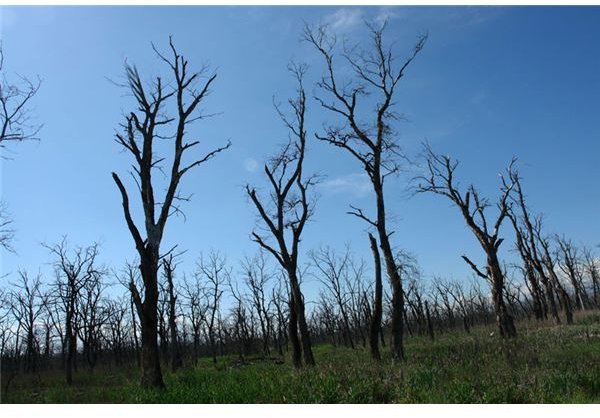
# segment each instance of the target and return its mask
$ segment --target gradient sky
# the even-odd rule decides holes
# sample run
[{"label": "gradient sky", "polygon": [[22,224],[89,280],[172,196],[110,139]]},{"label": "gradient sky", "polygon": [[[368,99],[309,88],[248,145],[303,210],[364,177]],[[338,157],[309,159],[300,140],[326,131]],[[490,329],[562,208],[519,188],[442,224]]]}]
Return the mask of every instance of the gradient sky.
[{"label": "gradient sky", "polygon": [[[18,74],[41,77],[44,81],[34,104],[38,121],[44,124],[40,142],[10,145],[3,150],[1,198],[7,201],[14,220],[16,254],[2,252],[2,273],[13,273],[19,268],[49,271],[50,255],[39,243],[57,243],[65,233],[74,246],[101,241],[102,260],[116,268],[135,257],[134,245],[124,222],[119,195],[109,173],[116,170],[124,179],[131,160],[113,140],[122,112],[130,110],[131,98],[107,79],[122,80],[124,60],[137,65],[146,79],[165,70],[151,49],[151,42],[165,50],[169,34],[194,69],[209,62],[219,75],[203,108],[219,116],[199,122],[192,131],[206,151],[231,140],[232,148],[190,174],[181,183],[182,190],[195,196],[183,207],[188,219],[174,218],[168,223],[163,249],[175,243],[186,250],[184,270],[191,270],[200,251],[221,250],[234,266],[243,255],[253,253],[258,247],[248,239],[257,218],[243,191],[244,184],[266,185],[260,165],[288,135],[272,107],[272,96],[284,101],[295,87],[285,68],[290,59],[310,64],[309,83],[323,72],[323,63],[309,46],[298,41],[304,23],[327,22],[338,35],[357,42],[366,38],[363,19],[389,19],[388,37],[400,57],[407,55],[418,34],[429,31],[428,44],[409,69],[399,91],[396,109],[408,118],[399,127],[399,140],[408,155],[415,157],[421,142],[427,139],[434,149],[462,160],[457,173],[464,186],[473,181],[492,200],[498,195],[499,174],[513,155],[517,156],[531,208],[547,215],[547,231],[564,233],[578,243],[599,244],[600,170],[600,8],[596,7],[396,7],[0,7],[1,35],[9,79]],[[389,183],[386,190],[395,246],[415,254],[427,278],[436,275],[457,279],[468,279],[473,275],[459,256],[463,253],[482,263],[482,251],[455,208],[441,196],[408,196],[406,182],[414,170]],[[340,249],[347,243],[371,265],[365,223],[345,214],[349,203],[372,209],[369,185],[356,162],[337,149],[318,142],[312,135],[329,116],[312,100],[308,103],[309,138],[306,171],[316,171],[327,176],[320,186],[317,210],[301,244],[305,252],[324,243]],[[503,257],[511,258],[509,240],[502,247]],[[511,237],[509,222],[504,224],[503,235]]]}]

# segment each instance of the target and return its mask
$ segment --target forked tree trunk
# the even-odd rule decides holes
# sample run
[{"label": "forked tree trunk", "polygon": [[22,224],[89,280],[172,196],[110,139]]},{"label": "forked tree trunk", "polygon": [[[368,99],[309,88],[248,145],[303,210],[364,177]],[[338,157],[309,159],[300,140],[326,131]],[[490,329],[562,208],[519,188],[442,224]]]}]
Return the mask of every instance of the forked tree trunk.
[{"label": "forked tree trunk", "polygon": [[297,317],[298,329],[300,335],[300,339],[302,347],[302,352],[305,364],[311,366],[315,365],[315,364],[309,332],[305,314],[305,308],[303,298],[296,274],[295,267],[293,270],[289,270],[288,273],[291,285],[291,291],[293,294],[293,298]]}]

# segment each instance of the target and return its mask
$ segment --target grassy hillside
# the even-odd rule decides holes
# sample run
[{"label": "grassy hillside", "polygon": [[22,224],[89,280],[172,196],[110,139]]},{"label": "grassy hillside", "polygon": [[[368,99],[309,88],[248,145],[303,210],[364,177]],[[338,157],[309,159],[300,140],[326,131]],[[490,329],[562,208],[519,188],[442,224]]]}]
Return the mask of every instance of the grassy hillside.
[{"label": "grassy hillside", "polygon": [[16,378],[1,402],[102,403],[146,403],[150,402],[173,403],[423,403],[575,403],[600,402],[600,312],[579,315],[574,326],[556,326],[519,323],[519,336],[513,341],[503,342],[496,335],[490,336],[492,329],[477,328],[471,334],[459,333],[439,335],[433,343],[426,337],[409,338],[407,342],[407,361],[402,364],[393,364],[388,356],[380,365],[371,361],[367,351],[359,348],[355,350],[324,345],[315,348],[317,367],[295,372],[289,361],[283,362],[279,359],[248,358],[244,365],[235,358],[223,358],[216,367],[209,359],[204,359],[194,368],[187,368],[173,374],[165,370],[165,379],[168,389],[162,392],[144,391],[138,387],[138,371],[134,369],[99,369],[92,375],[82,369],[75,376],[76,385],[68,388],[59,372]]}]

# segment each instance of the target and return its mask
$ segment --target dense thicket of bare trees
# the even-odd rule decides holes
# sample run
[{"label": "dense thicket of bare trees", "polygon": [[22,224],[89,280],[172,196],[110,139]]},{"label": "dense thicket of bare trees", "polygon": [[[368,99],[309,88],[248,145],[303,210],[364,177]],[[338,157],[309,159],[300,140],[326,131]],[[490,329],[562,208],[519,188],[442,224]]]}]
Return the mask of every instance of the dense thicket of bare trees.
[{"label": "dense thicket of bare trees", "polygon": [[[49,369],[63,369],[69,382],[76,382],[78,370],[139,365],[139,315],[131,306],[131,295],[127,287],[110,285],[110,271],[97,262],[100,249],[96,244],[71,248],[65,241],[49,246],[49,260],[55,265],[55,277],[21,271],[0,294],[0,354],[2,358],[3,390],[8,390],[12,377],[18,373],[33,373]],[[288,355],[293,359],[293,344],[285,331],[292,317],[289,302],[291,298],[287,271],[260,253],[245,259],[237,271],[219,252],[198,258],[196,271],[175,273],[177,262],[167,256],[159,265],[165,286],[159,286],[159,301],[165,301],[157,322],[163,322],[164,330],[158,333],[159,360],[176,368],[194,365],[200,357],[208,357],[219,363],[219,357],[235,355],[243,362],[253,356],[283,362]],[[374,333],[372,317],[376,315],[378,291],[373,290],[373,272],[347,248],[340,252],[325,247],[313,250],[305,275],[322,284],[320,297],[305,304],[307,323],[312,343],[328,343],[351,348],[372,347],[374,337],[386,346],[390,343],[391,309],[382,309],[381,327]],[[398,264],[404,266],[403,275],[405,279],[404,338],[420,335],[433,339],[442,332],[471,332],[474,326],[495,324],[496,308],[495,301],[477,278],[471,281],[438,277],[431,280],[422,277],[414,260],[397,257]],[[536,304],[523,276],[518,269],[504,268],[504,306],[514,320],[535,317]],[[559,244],[547,241],[556,277],[563,296],[556,304],[568,315],[567,306],[575,305],[578,297],[569,277],[561,272],[560,264],[565,264]],[[586,292],[591,307],[598,307],[598,300],[593,297],[596,261],[590,266],[582,259],[577,265],[582,291]],[[121,282],[139,281],[139,270],[131,266],[122,273]],[[381,299],[389,301],[390,284],[381,283]],[[597,259],[590,249],[585,249],[589,259]]]}]

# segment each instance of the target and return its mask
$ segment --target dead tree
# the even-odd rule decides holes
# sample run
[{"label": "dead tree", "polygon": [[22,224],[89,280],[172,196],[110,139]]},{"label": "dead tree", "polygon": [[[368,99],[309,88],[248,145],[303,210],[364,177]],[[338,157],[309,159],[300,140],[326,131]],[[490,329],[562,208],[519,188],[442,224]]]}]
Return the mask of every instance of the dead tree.
[{"label": "dead tree", "polygon": [[483,273],[466,255],[461,256],[478,276],[488,281],[491,285],[497,326],[501,336],[506,337],[516,337],[516,330],[513,319],[507,309],[503,292],[505,279],[497,254],[503,239],[499,237],[500,228],[509,211],[510,206],[509,195],[514,186],[511,174],[513,172],[514,158],[507,169],[507,175],[502,175],[502,192],[497,205],[498,211],[497,217],[491,228],[485,213],[490,204],[486,199],[481,198],[472,184],[464,194],[459,191],[454,175],[458,162],[453,160],[449,157],[434,154],[430,147],[425,146],[425,155],[428,171],[425,175],[417,177],[420,183],[417,187],[417,192],[430,192],[447,197],[458,207],[468,227],[474,234],[486,255],[486,267]]},{"label": "dead tree", "polygon": [[327,288],[336,304],[342,326],[342,336],[345,344],[355,349],[350,323],[350,315],[348,311],[349,297],[349,292],[346,286],[348,279],[350,265],[350,254],[348,246],[345,251],[341,256],[337,256],[334,251],[329,248],[321,248],[317,251],[311,251],[310,256],[312,263],[320,273],[316,278]]},{"label": "dead tree", "polygon": [[0,44],[0,147],[4,147],[7,142],[18,142],[36,139],[41,126],[36,124],[32,123],[30,108],[30,102],[37,93],[41,85],[41,81],[39,77],[34,81],[19,75],[20,83],[15,83],[8,81],[4,67],[4,55]]},{"label": "dead tree", "polygon": [[376,239],[370,232],[369,235],[370,244],[374,262],[374,276],[375,282],[374,297],[372,315],[369,327],[369,340],[371,357],[377,361],[381,360],[381,357],[379,349],[379,336],[381,332],[382,322],[382,316],[383,312],[382,307],[382,291],[383,293],[382,277],[381,260]]},{"label": "dead tree", "polygon": [[534,233],[537,241],[540,245],[540,249],[541,253],[540,257],[543,265],[545,273],[549,278],[551,285],[556,291],[561,306],[565,313],[567,324],[573,324],[573,308],[567,292],[564,287],[559,278],[556,271],[557,266],[554,256],[553,257],[549,238],[542,236],[542,219],[540,215],[534,225]]},{"label": "dead tree", "polygon": [[38,273],[32,280],[25,271],[19,271],[19,282],[14,284],[14,290],[10,294],[10,308],[13,316],[18,322],[19,326],[25,334],[25,372],[31,372],[36,371],[39,360],[38,342],[36,338],[36,331],[37,321],[43,311],[43,305],[41,289],[41,277]]},{"label": "dead tree", "polygon": [[141,365],[141,355],[139,338],[138,333],[137,309],[136,308],[133,293],[129,290],[132,288],[139,288],[144,285],[141,281],[139,268],[133,263],[127,262],[122,270],[122,274],[117,274],[116,277],[119,282],[129,291],[129,310],[131,322],[131,329],[133,341],[133,347],[135,352],[136,362],[139,368]]},{"label": "dead tree", "polygon": [[286,299],[284,289],[285,285],[282,284],[282,275],[279,275],[276,285],[272,288],[270,302],[275,308],[275,321],[273,321],[273,335],[275,336],[278,352],[282,357],[284,346],[287,352],[288,342],[288,335],[286,331],[286,325],[288,322],[288,313],[285,308],[286,302],[285,304]]},{"label": "dead tree", "polygon": [[600,269],[598,266],[598,262],[597,258],[589,247],[584,247],[583,251],[584,263],[584,268],[588,275],[591,282],[593,297],[594,304],[598,307],[600,306]]},{"label": "dead tree", "polygon": [[261,250],[258,254],[251,258],[246,258],[242,264],[242,271],[244,282],[249,290],[252,303],[257,314],[261,331],[263,356],[270,356],[270,345],[272,325],[272,317],[266,295],[268,291],[267,287],[273,276],[267,269],[266,261],[264,257],[264,253]]},{"label": "dead tree", "polygon": [[163,259],[163,270],[165,278],[167,282],[168,294],[168,302],[169,308],[168,317],[170,336],[170,340],[171,368],[172,372],[175,372],[184,365],[183,364],[181,353],[180,342],[178,337],[177,324],[177,301],[178,295],[174,283],[174,273],[177,265],[176,264],[172,253]]},{"label": "dead tree", "polygon": [[303,167],[305,155],[306,132],[305,123],[306,101],[303,80],[306,69],[304,65],[290,65],[289,69],[298,83],[296,98],[287,100],[293,113],[293,119],[286,116],[280,107],[276,106],[279,116],[293,136],[284,148],[263,167],[272,189],[270,194],[271,204],[260,198],[255,189],[247,185],[246,190],[268,232],[275,241],[275,245],[269,243],[266,237],[256,232],[252,232],[252,239],[276,258],[286,273],[290,288],[289,307],[290,311],[289,328],[289,336],[294,348],[295,367],[300,367],[299,358],[298,329],[305,365],[315,365],[305,310],[304,300],[300,287],[300,281],[298,275],[298,250],[300,241],[306,222],[313,213],[314,205],[309,200],[307,191],[316,183],[315,177],[303,178]]},{"label": "dead tree", "polygon": [[[532,216],[526,203],[521,183],[521,178],[515,170],[511,176],[515,185],[512,200],[518,207],[518,216],[512,209],[508,215],[515,229],[517,241],[517,248],[521,256],[534,300],[534,308],[538,310],[536,317],[542,316],[543,318],[547,318],[548,310],[552,316],[556,324],[560,324],[560,319],[556,305],[555,294],[556,293],[551,279],[546,272],[544,266],[542,259],[542,251],[536,230],[541,228],[541,216]],[[543,285],[543,290],[535,283],[539,281]]]},{"label": "dead tree", "polygon": [[184,305],[186,309],[188,319],[191,325],[193,336],[194,364],[196,364],[200,354],[200,350],[202,326],[206,321],[207,313],[209,306],[206,301],[207,299],[206,291],[196,275],[195,280],[191,281],[191,282],[184,278],[183,292],[182,296],[185,301]]},{"label": "dead tree", "polygon": [[581,310],[588,309],[590,305],[588,296],[583,283],[583,273],[582,264],[577,249],[573,244],[571,240],[567,240],[564,236],[560,238],[557,234],[554,238],[558,246],[559,251],[562,257],[557,258],[563,262],[559,262],[559,267],[569,280],[573,289],[577,308]]},{"label": "dead tree", "polygon": [[106,287],[103,278],[107,271],[104,267],[98,266],[89,271],[85,276],[85,280],[81,287],[77,302],[77,307],[78,325],[77,330],[78,336],[82,343],[82,354],[92,372],[96,365],[101,348],[102,327],[108,319],[109,315],[106,309],[102,304],[102,295]]},{"label": "dead tree", "polygon": [[[393,125],[401,117],[393,110],[398,84],[408,67],[424,46],[427,36],[419,37],[409,57],[402,63],[398,65],[391,50],[384,45],[383,36],[386,24],[378,28],[369,25],[372,43],[372,50],[359,52],[354,49],[345,49],[343,56],[353,72],[353,81],[345,81],[341,79],[342,72],[337,66],[334,53],[336,41],[335,37],[328,34],[326,26],[320,26],[315,30],[306,26],[303,39],[313,45],[323,58],[327,67],[324,75],[316,85],[324,94],[315,98],[322,107],[341,119],[341,124],[326,126],[324,134],[315,134],[318,139],[344,150],[358,160],[372,184],[376,202],[376,217],[371,219],[362,209],[352,206],[348,213],[365,221],[377,231],[378,236],[387,274],[392,286],[392,352],[394,358],[399,360],[404,358],[403,335],[403,315],[404,307],[402,279],[395,261],[389,237],[393,233],[387,226],[384,193],[384,183],[386,178],[399,172],[399,159],[401,155]],[[363,116],[363,109],[358,110],[358,106],[371,101],[375,97],[379,100],[370,121]]]},{"label": "dead tree", "polygon": [[14,230],[12,227],[12,220],[8,214],[7,203],[3,201],[0,201],[0,248],[1,248],[7,251],[13,252],[12,242],[14,238]]},{"label": "dead tree", "polygon": [[117,299],[108,299],[106,302],[106,308],[109,314],[106,320],[105,327],[105,332],[108,338],[109,347],[116,365],[118,366],[122,365],[126,354],[126,339],[127,335],[126,318],[129,307],[130,300],[129,295],[126,295]]},{"label": "dead tree", "polygon": [[451,329],[456,326],[455,312],[456,304],[456,300],[451,297],[450,288],[451,290],[452,282],[444,280],[440,277],[434,277],[432,284],[432,288],[436,302],[439,300],[440,308],[444,308],[448,322],[448,327]]},{"label": "dead tree", "polygon": [[78,307],[82,291],[89,281],[99,273],[96,264],[96,259],[98,255],[98,244],[93,244],[87,247],[79,247],[70,253],[65,237],[61,242],[52,246],[43,244],[55,258],[54,265],[57,278],[55,285],[56,292],[60,298],[61,308],[64,314],[64,330],[65,334],[64,341],[66,345],[65,354],[65,365],[66,383],[70,385],[73,381],[73,370],[76,364],[77,342],[79,324]]},{"label": "dead tree", "polygon": [[[120,177],[113,171],[112,176],[120,192],[125,219],[140,258],[140,270],[144,285],[144,295],[140,294],[140,290],[132,285],[131,290],[140,319],[142,344],[141,385],[148,388],[164,388],[160,363],[157,336],[158,271],[161,254],[160,247],[168,217],[180,211],[176,202],[190,199],[179,194],[178,189],[181,180],[188,171],[206,162],[229,147],[230,143],[186,164],[183,159],[185,153],[200,144],[200,140],[184,141],[192,123],[204,117],[197,110],[208,94],[217,74],[209,74],[206,66],[196,73],[188,73],[188,61],[178,53],[170,38],[171,57],[167,57],[154,49],[159,58],[167,65],[172,75],[172,80],[165,82],[158,76],[150,86],[144,84],[135,66],[125,65],[126,86],[132,93],[136,103],[135,110],[125,116],[125,121],[121,126],[123,133],[116,133],[116,141],[135,158],[132,175],[139,191],[144,214],[145,239],[133,218],[130,208],[130,197]],[[166,192],[162,199],[156,199],[155,192],[156,183],[151,176],[155,170],[159,170],[166,157],[157,157],[155,149],[159,140],[169,140],[174,145]],[[172,117],[166,112],[174,112]]]},{"label": "dead tree", "polygon": [[214,365],[217,363],[217,342],[219,327],[219,314],[221,299],[223,292],[223,287],[230,276],[230,269],[227,268],[225,258],[216,252],[211,252],[206,260],[202,254],[197,264],[196,280],[200,280],[205,284],[207,299],[206,330]]},{"label": "dead tree", "polygon": [[[238,282],[233,280],[231,276],[228,279],[228,285],[234,301],[234,306],[232,307],[233,331],[232,333],[235,338],[234,343],[237,343],[239,360],[243,363],[245,362],[245,356],[249,350],[254,328],[252,324],[253,320],[252,314],[248,315],[247,302],[247,296],[243,292],[239,290]],[[264,347],[263,345],[263,354],[265,354]]]}]

